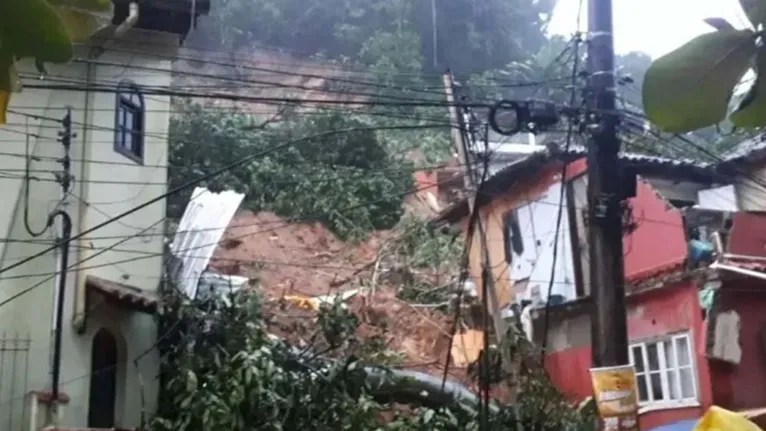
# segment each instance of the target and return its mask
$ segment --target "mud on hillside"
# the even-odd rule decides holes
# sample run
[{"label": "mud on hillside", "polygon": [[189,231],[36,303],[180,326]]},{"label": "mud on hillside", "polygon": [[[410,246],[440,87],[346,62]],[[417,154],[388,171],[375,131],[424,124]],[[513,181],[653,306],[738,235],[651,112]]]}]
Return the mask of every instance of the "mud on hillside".
[{"label": "mud on hillside", "polygon": [[[389,230],[372,233],[366,241],[356,244],[343,243],[318,223],[287,223],[273,213],[242,211],[233,220],[211,262],[211,268],[221,272],[259,278],[258,288],[265,298],[265,312],[269,331],[297,344],[308,343],[316,330],[316,313],[280,299],[288,295],[316,296],[342,292],[368,282],[374,269],[379,248],[394,234]],[[353,297],[346,302],[360,319],[359,336],[378,336],[384,340],[389,350],[398,353],[401,366],[428,372],[434,375],[442,375],[449,350],[449,336],[452,319],[440,311],[414,306],[396,297],[396,286],[381,283],[373,290]],[[465,369],[450,366],[450,373],[453,379],[468,384]]]}]

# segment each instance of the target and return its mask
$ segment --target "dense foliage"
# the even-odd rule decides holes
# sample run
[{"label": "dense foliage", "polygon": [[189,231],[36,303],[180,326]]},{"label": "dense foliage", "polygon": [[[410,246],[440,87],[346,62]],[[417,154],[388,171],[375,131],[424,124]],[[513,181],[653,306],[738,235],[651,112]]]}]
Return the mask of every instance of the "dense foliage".
[{"label": "dense foliage", "polygon": [[[355,237],[371,230],[389,228],[397,223],[402,213],[402,200],[412,187],[412,165],[402,157],[395,157],[397,141],[374,129],[375,124],[369,117],[336,111],[322,111],[280,122],[264,130],[253,128],[254,120],[248,115],[190,105],[170,123],[170,187],[177,186],[247,157],[257,156],[253,162],[240,168],[226,171],[205,185],[214,190],[231,188],[246,194],[245,206],[254,210],[271,210],[282,216],[320,222],[343,238]],[[168,206],[171,216],[179,216],[191,192],[172,198]]]},{"label": "dense foliage", "polygon": [[[213,298],[192,302],[175,295],[167,297],[164,322],[168,335],[163,346],[163,386],[161,398],[168,401],[161,404],[152,425],[153,431],[271,430],[478,430],[477,409],[465,401],[433,394],[422,396],[417,382],[401,378],[395,384],[385,381],[390,373],[378,374],[378,379],[371,379],[370,368],[361,360],[353,357],[335,362],[310,347],[299,349],[290,346],[266,333],[259,296],[249,291],[222,298]],[[515,407],[499,406],[494,407],[489,421],[495,429],[592,430],[592,416],[580,414],[557,396],[536,397],[540,379],[529,380],[529,392],[522,392],[523,403]],[[354,320],[349,321],[347,313],[337,313],[337,306],[320,311],[322,338],[326,340],[342,334],[348,345],[353,335]],[[389,401],[411,400],[413,393],[430,407],[414,405],[415,410],[396,408]],[[340,343],[327,343],[332,347],[342,349]]]},{"label": "dense foliage", "polygon": [[430,225],[426,218],[409,215],[402,218],[396,229],[396,236],[379,252],[386,260],[387,270],[386,277],[388,281],[398,286],[397,294],[400,299],[445,310],[455,291],[458,273],[457,269],[463,265],[464,249],[464,242],[459,232],[437,229]]},{"label": "dense foliage", "polygon": [[211,18],[202,23],[196,39],[210,47],[233,49],[263,44],[309,55],[320,55],[332,59],[366,60],[373,46],[393,40],[414,42],[418,56],[409,58],[425,65],[427,71],[441,73],[447,66],[459,74],[498,68],[538,50],[545,44],[546,40],[543,30],[555,4],[555,0],[491,0],[480,2],[465,0],[438,1],[424,0],[223,0],[216,2]]}]

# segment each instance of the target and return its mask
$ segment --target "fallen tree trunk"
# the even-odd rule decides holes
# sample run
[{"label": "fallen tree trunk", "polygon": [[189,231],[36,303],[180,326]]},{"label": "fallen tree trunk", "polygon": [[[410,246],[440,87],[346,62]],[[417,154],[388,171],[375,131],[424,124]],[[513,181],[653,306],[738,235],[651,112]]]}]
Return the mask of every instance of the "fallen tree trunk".
[{"label": "fallen tree trunk", "polygon": [[[420,405],[436,409],[442,407],[456,407],[474,414],[478,413],[480,402],[480,398],[466,387],[458,383],[449,380],[445,382],[441,379],[425,373],[411,370],[397,369],[375,366],[365,366],[363,369],[366,374],[366,379],[371,395],[379,402],[393,402]],[[490,408],[491,413],[499,413],[498,407],[491,403]]]},{"label": "fallen tree trunk", "polygon": [[[435,409],[443,407],[458,408],[470,414],[478,414],[481,399],[469,389],[456,382],[432,376],[426,373],[412,370],[399,369],[376,365],[365,365],[360,368],[364,373],[366,386],[371,396],[377,401],[383,403],[393,402],[403,404],[423,406]],[[303,367],[316,371],[338,361],[334,359],[317,357],[307,358],[306,352],[289,345],[289,350],[292,354],[292,359]],[[490,402],[490,412],[494,414],[499,412],[498,406]]]}]

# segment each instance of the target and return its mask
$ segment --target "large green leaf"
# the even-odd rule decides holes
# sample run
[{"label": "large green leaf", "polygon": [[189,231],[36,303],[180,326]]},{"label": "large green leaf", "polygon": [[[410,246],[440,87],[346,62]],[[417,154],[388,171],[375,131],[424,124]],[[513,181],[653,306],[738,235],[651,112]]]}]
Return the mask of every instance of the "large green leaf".
[{"label": "large green leaf", "polygon": [[757,30],[758,25],[766,23],[766,1],[762,0],[740,0],[740,4],[751,22]]},{"label": "large green leaf", "polygon": [[16,77],[15,60],[30,57],[35,59],[38,66],[45,62],[62,63],[70,61],[74,54],[72,43],[67,29],[54,8],[45,0],[33,0],[13,1],[5,0],[0,2],[0,71],[0,124],[6,124],[6,112],[12,91],[18,90]]},{"label": "large green leaf", "polygon": [[6,114],[10,98],[10,93],[14,87],[15,71],[13,56],[12,52],[7,49],[2,49],[2,39],[0,39],[0,66],[0,80],[0,125],[7,123]]},{"label": "large green leaf", "polygon": [[749,90],[740,103],[738,108],[730,117],[733,124],[738,127],[752,128],[766,126],[766,49],[760,48],[756,56],[756,70],[757,76],[754,84]]},{"label": "large green leaf", "polygon": [[755,51],[754,34],[751,30],[723,30],[700,35],[674,51],[655,60],[646,72],[642,89],[644,109],[648,118],[662,129],[669,132],[687,132],[715,124],[725,118],[732,90],[744,74]]},{"label": "large green leaf", "polygon": [[22,1],[0,1],[0,37],[5,45],[6,42],[17,59],[31,57],[41,62],[66,63],[73,57],[73,47],[66,28],[53,7],[45,0],[26,0]]}]

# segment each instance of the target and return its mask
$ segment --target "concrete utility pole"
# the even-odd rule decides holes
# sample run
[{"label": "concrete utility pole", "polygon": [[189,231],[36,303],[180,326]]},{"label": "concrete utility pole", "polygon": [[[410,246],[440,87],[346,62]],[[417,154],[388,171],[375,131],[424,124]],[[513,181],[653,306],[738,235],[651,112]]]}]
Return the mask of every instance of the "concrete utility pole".
[{"label": "concrete utility pole", "polygon": [[616,131],[619,118],[616,111],[613,34],[612,0],[589,0],[588,37],[589,41],[588,60],[589,83],[587,97],[590,119],[589,123],[592,135],[588,147],[588,187],[590,266],[592,297],[595,307],[592,317],[592,345],[593,363],[595,367],[622,365],[629,364],[626,316],[621,201],[625,195],[618,157],[620,146]]}]

